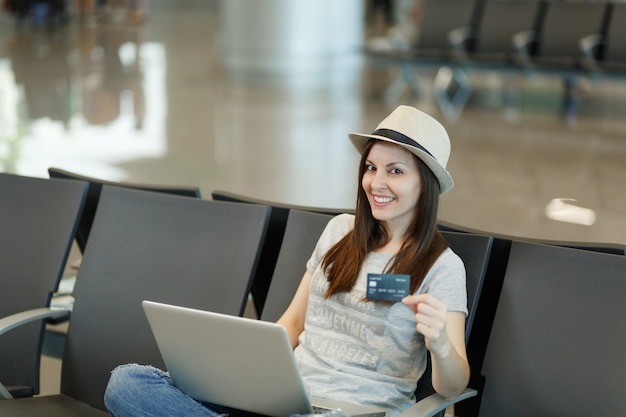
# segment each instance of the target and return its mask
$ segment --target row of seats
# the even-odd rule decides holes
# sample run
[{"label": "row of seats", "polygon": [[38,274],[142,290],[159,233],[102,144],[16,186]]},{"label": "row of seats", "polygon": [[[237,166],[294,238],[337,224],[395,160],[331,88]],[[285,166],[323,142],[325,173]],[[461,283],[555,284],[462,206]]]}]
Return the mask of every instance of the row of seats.
[{"label": "row of seats", "polygon": [[[105,416],[102,397],[111,369],[120,364],[134,362],[164,366],[139,303],[146,299],[242,316],[255,283],[264,299],[257,304],[259,319],[275,321],[289,303],[320,233],[336,210],[272,204],[216,190],[211,201],[103,183],[74,290],[74,304],[65,343],[60,395],[32,397],[38,390],[38,357],[43,339],[42,318],[69,314],[45,309],[57,285],[85,204],[89,182],[81,179],[38,179],[0,173],[0,210],[2,257],[0,273],[5,291],[0,292],[0,382],[9,389],[0,398],[14,392],[25,398],[0,400],[0,416]],[[467,322],[468,355],[472,369],[470,388],[460,398],[446,401],[434,394],[422,400],[404,416],[432,416],[457,400],[457,415],[487,416],[506,415],[622,415],[626,410],[626,402],[620,392],[624,371],[622,356],[626,343],[615,323],[626,311],[620,298],[626,286],[626,258],[623,246],[530,241],[479,232],[441,222],[440,227],[453,250],[465,261],[468,278],[469,316]],[[432,390],[428,381],[420,381],[418,392],[420,399]],[[263,263],[272,270],[269,277],[260,274]],[[31,344],[33,349],[18,360]],[[64,219],[57,229],[50,227]],[[274,259],[270,266],[264,256]],[[39,264],[39,270],[28,269]]]},{"label": "row of seats", "polygon": [[[537,0],[444,0],[436,2],[427,1],[417,44],[410,51],[410,56],[418,60],[429,59],[448,61],[461,59],[463,63],[502,65],[534,63],[540,69],[574,70],[588,67],[588,60],[594,60],[596,66],[622,73],[626,70],[626,53],[621,42],[626,34],[624,23],[626,16],[626,3],[615,1]],[[581,49],[581,40],[594,34],[592,49]]]},{"label": "row of seats", "polygon": [[572,83],[571,78],[580,76],[601,77],[624,77],[626,73],[626,52],[622,40],[626,38],[626,3],[620,1],[538,0],[426,0],[419,26],[419,34],[415,44],[397,48],[365,47],[365,55],[376,65],[399,65],[401,70],[396,83],[408,84],[417,95],[420,89],[416,77],[416,68],[423,66],[445,67],[435,79],[435,93],[443,110],[449,115],[459,111],[469,98],[472,89],[465,72],[477,70],[537,72],[555,74],[566,78],[567,86]]},{"label": "row of seats", "polygon": [[[588,390],[587,377],[600,378],[605,370],[595,369],[592,361],[583,364],[585,378],[581,379],[577,369],[569,368],[561,356],[563,347],[571,342],[562,332],[579,320],[609,320],[601,304],[592,306],[591,311],[571,314],[576,303],[589,304],[585,299],[603,297],[610,305],[619,304],[619,291],[626,283],[626,246],[622,244],[563,241],[525,238],[483,231],[440,220],[438,226],[451,247],[464,261],[467,273],[468,307],[466,334],[469,361],[472,368],[470,385],[478,396],[464,394],[464,401],[456,404],[456,416],[557,415],[585,416],[591,408],[626,412],[626,403],[620,399],[611,379],[592,391],[594,396],[608,389],[610,400],[607,405],[588,396],[582,397],[585,407],[574,401],[569,390],[577,384]],[[320,233],[325,222],[338,212],[354,212],[350,209],[291,206],[216,189],[211,195],[214,200],[270,205],[285,214],[277,229],[285,229],[284,238],[273,247],[277,256],[276,270],[271,272],[271,288],[262,314],[262,319],[275,320],[284,311],[298,284],[292,274],[285,276],[283,271],[304,270],[303,263],[311,252],[319,233],[307,234],[293,226],[285,228],[285,224],[307,213],[308,219],[298,224],[316,223]],[[536,360],[553,365],[548,369],[534,367],[524,372],[532,377],[521,386],[515,374],[521,374],[519,368],[499,365],[519,361],[530,362]],[[553,378],[570,381],[564,390],[551,397],[542,391],[546,388],[543,382],[544,372],[551,372]],[[416,396],[418,400],[426,398],[434,392],[427,373],[419,382]],[[597,275],[611,283],[598,294],[588,293],[589,285],[579,286],[580,282],[594,283]],[[517,309],[516,314],[523,314],[524,309],[535,309],[533,316],[527,315],[523,323],[517,323],[507,316],[512,308]],[[601,339],[592,343],[599,353],[613,336],[612,332],[607,332]],[[511,350],[511,345],[520,337],[534,348],[527,352],[523,346]],[[555,332],[557,338],[534,338],[535,329],[544,333]],[[412,416],[431,415],[432,408],[421,409],[417,406]],[[574,346],[567,349],[582,360],[588,347],[581,351]],[[546,292],[542,288],[553,279],[561,281]],[[525,291],[523,300],[514,300],[515,291]],[[535,291],[545,297],[540,305],[535,302]],[[517,393],[526,384],[534,385],[526,392]],[[605,327],[593,329],[597,334],[607,331]],[[509,290],[507,286],[519,286],[525,289]],[[438,410],[444,406],[439,402],[433,409]],[[623,375],[618,370],[611,373],[616,376]],[[509,403],[511,395],[518,400]],[[500,381],[507,378],[507,386]],[[624,314],[626,308],[618,307]],[[613,359],[620,361],[619,354]],[[305,244],[304,250],[297,247]]]},{"label": "row of seats", "polygon": [[[0,187],[3,197],[0,216],[7,224],[16,223],[15,227],[2,234],[2,267],[3,290],[0,294],[0,332],[1,336],[0,379],[5,388],[0,397],[13,393],[23,397],[0,402],[0,416],[48,415],[79,416],[104,415],[103,393],[111,370],[121,363],[138,362],[164,366],[140,305],[142,300],[147,299],[242,316],[246,306],[270,212],[270,207],[218,202],[103,184],[73,292],[74,302],[62,358],[61,394],[48,397],[34,397],[23,394],[28,386],[31,395],[38,393],[39,357],[36,352],[41,352],[44,333],[41,319],[52,293],[56,291],[62,268],[76,231],[89,184],[79,180],[28,178],[7,174],[0,174]],[[34,252],[40,245],[40,238],[60,249],[54,253],[44,250]],[[63,217],[72,221],[65,221],[62,233],[50,227]],[[40,265],[38,270],[26,276],[21,270],[32,266]],[[74,188],[73,195],[62,191],[66,188]],[[24,353],[31,345],[35,353]],[[20,194],[6,192],[12,189],[20,190]],[[66,312],[52,311],[55,317]],[[24,333],[29,333],[29,340],[25,342]],[[59,207],[62,200],[68,208]],[[45,266],[54,261],[54,268]]]}]

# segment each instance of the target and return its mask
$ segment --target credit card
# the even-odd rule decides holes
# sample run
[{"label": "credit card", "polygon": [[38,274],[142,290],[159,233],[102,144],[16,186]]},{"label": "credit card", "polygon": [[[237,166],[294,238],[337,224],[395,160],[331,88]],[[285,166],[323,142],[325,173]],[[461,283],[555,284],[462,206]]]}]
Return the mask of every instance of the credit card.
[{"label": "credit card", "polygon": [[366,299],[371,300],[393,301],[395,302],[400,301],[405,297],[409,295],[410,285],[410,275],[406,274],[368,274],[367,279],[367,286]]}]

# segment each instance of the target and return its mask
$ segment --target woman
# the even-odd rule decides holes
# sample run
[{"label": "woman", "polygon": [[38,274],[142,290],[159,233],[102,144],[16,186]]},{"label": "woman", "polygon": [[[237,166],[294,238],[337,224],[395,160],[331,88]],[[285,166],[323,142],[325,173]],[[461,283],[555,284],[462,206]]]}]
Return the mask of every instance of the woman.
[{"label": "woman", "polygon": [[[388,408],[388,417],[396,417],[413,404],[415,387],[426,366],[426,349],[431,353],[433,388],[444,397],[454,397],[466,387],[469,377],[464,337],[466,306],[465,271],[461,259],[450,250],[436,226],[439,195],[452,188],[453,182],[445,168],[450,152],[450,143],[446,131],[435,119],[412,107],[400,106],[385,119],[372,134],[349,134],[350,140],[362,156],[359,171],[360,184],[355,215],[339,215],[329,222],[307,264],[307,270],[290,305],[278,322],[287,329],[304,382],[310,395]],[[153,415],[217,416],[222,410],[218,407],[199,403],[174,388],[166,374],[154,368],[126,364],[113,372],[105,397],[107,408],[116,417]],[[368,300],[366,296],[368,274],[405,274],[410,276],[409,294],[399,302]]]}]

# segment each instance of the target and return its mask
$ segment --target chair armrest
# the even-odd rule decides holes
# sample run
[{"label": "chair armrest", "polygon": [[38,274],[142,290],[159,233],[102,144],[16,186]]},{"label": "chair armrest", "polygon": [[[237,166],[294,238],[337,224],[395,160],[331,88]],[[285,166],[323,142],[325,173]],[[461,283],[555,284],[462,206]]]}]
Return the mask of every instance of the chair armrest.
[{"label": "chair armrest", "polygon": [[438,394],[433,394],[423,399],[402,413],[400,417],[432,417],[454,404],[477,395],[477,391],[467,387],[463,392],[453,399],[446,399]]},{"label": "chair armrest", "polygon": [[44,308],[39,308],[17,313],[0,319],[0,335],[1,335],[17,327],[34,321],[46,319],[55,319],[68,318],[71,310]]},{"label": "chair armrest", "polygon": [[597,33],[591,34],[584,37],[579,40],[579,45],[583,55],[584,59],[584,65],[589,69],[594,70],[598,70],[598,64],[597,49],[603,44],[604,40],[604,35]]},{"label": "chair armrest", "polygon": [[467,54],[469,47],[470,42],[474,37],[474,32],[471,27],[460,27],[450,31],[447,36],[450,44],[452,48],[453,53],[456,59],[463,61],[467,61]]},{"label": "chair armrest", "polygon": [[538,36],[537,32],[530,30],[525,30],[517,33],[513,35],[512,40],[513,45],[518,53],[521,53],[530,55],[530,45],[538,40]]},{"label": "chair armrest", "polygon": [[13,397],[10,393],[0,381],[0,400],[6,400],[13,399]]},{"label": "chair armrest", "polygon": [[450,31],[447,36],[450,43],[452,47],[456,49],[460,49],[465,50],[467,42],[473,38],[473,31],[471,27],[460,27]]},{"label": "chair armrest", "polygon": [[[0,319],[0,335],[4,334],[13,329],[25,324],[35,321],[47,319],[57,319],[69,317],[71,311],[67,310],[44,308],[35,309],[21,312]],[[13,397],[0,381],[0,400],[5,399],[12,399]]]},{"label": "chair armrest", "polygon": [[532,66],[532,58],[531,60],[532,52],[531,45],[538,40],[538,32],[530,30],[527,30],[516,33],[512,38],[512,43],[515,49],[516,53],[516,59],[518,63],[526,67]]},{"label": "chair armrest", "polygon": [[596,52],[597,48],[603,44],[604,40],[604,36],[600,33],[596,33],[585,36],[579,40],[579,44],[582,51],[586,57],[593,60],[597,60]]}]

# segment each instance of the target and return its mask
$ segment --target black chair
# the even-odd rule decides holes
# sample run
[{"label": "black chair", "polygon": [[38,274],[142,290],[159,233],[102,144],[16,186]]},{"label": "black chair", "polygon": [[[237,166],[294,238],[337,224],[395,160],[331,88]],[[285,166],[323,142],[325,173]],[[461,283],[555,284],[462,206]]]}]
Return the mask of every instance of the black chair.
[{"label": "black chair", "polygon": [[283,203],[267,200],[255,198],[236,193],[223,190],[214,190],[211,194],[212,200],[235,202],[264,205],[284,210],[293,210],[304,211],[328,215],[332,216],[344,213],[354,213],[354,208],[334,208],[326,207],[306,206],[294,204]]},{"label": "black chair", "polygon": [[[288,306],[296,290],[305,271],[306,263],[313,252],[318,239],[331,216],[294,210],[290,210],[289,216],[283,242],[261,319],[268,321],[278,320]],[[468,341],[472,330],[477,306],[490,257],[492,241],[492,237],[450,232],[443,232],[444,236],[453,250],[462,258],[466,266],[469,316],[466,325],[466,336]],[[476,395],[476,390],[468,389],[456,399],[447,401],[437,395],[430,395],[434,392],[428,370],[418,384],[417,395],[421,401],[408,411],[406,416],[435,416],[452,404]]]},{"label": "black chair", "polygon": [[475,322],[476,308],[478,305],[491,255],[493,243],[493,237],[485,235],[469,235],[461,233],[443,231],[442,234],[447,241],[453,251],[464,261],[466,272],[466,279],[468,302],[468,316],[466,322],[466,332],[468,336],[468,342],[473,329],[473,325]]},{"label": "black chair", "polygon": [[267,321],[277,321],[288,306],[306,270],[306,263],[314,251],[316,244],[326,225],[333,216],[332,215],[296,210],[290,210],[288,216],[283,237],[272,278],[268,291],[266,301],[260,319]]},{"label": "black chair", "polygon": [[274,269],[278,258],[290,210],[294,210],[310,212],[329,215],[335,215],[346,212],[353,212],[353,209],[340,209],[317,207],[312,207],[284,204],[271,201],[253,198],[239,194],[221,190],[214,190],[211,194],[213,200],[263,205],[271,207],[271,212],[266,237],[262,249],[256,276],[253,283],[252,292],[252,298],[258,317],[263,311],[271,281],[274,273]]},{"label": "black chair", "polygon": [[[428,67],[438,69],[453,64],[453,48],[449,38],[451,32],[456,30],[471,31],[479,21],[483,3],[479,0],[426,0],[421,13],[417,38],[415,43],[399,49],[380,49],[373,47],[365,47],[363,52],[368,61],[375,67],[398,67],[399,71],[385,93],[395,100],[408,85],[414,95],[418,96],[421,91],[417,70],[421,67]],[[453,70],[449,76],[447,71],[436,76],[435,85],[438,101],[444,112],[452,118],[457,111],[455,107],[463,107],[471,92],[462,72]],[[450,97],[453,84],[459,93]]]},{"label": "black chair", "polygon": [[83,212],[78,229],[76,233],[76,242],[81,252],[85,251],[89,235],[95,215],[103,185],[109,185],[176,195],[197,198],[201,198],[201,193],[198,187],[186,186],[165,186],[145,184],[121,183],[109,181],[83,175],[58,168],[50,167],[48,171],[50,178],[59,178],[83,181],[89,184],[87,195]]},{"label": "black chair", "polygon": [[626,316],[626,304],[622,301],[626,288],[626,257],[596,252],[525,242],[513,242],[503,286],[482,370],[486,380],[478,417],[513,416],[609,416],[626,415],[626,401],[623,394],[625,368],[623,359],[626,346],[621,319]]},{"label": "black chair", "polygon": [[418,26],[418,32],[415,42],[402,47],[390,48],[380,48],[375,45],[365,47],[363,52],[369,59],[380,60],[384,63],[397,63],[403,61],[410,61],[417,64],[432,64],[439,65],[450,60],[451,46],[449,39],[450,32],[463,28],[472,29],[478,23],[482,9],[482,0],[446,0],[432,1],[424,1],[419,12],[420,16]]},{"label": "black chair", "polygon": [[[85,199],[87,184],[83,182],[26,177],[12,174],[0,173],[0,258],[0,274],[2,285],[0,293],[0,319],[24,310],[49,307],[52,295],[56,292],[66,264]],[[22,328],[0,333],[0,399],[9,395],[15,397],[28,397],[39,393],[40,360],[45,324],[39,319]]]},{"label": "black chair", "polygon": [[626,3],[611,3],[610,21],[606,33],[606,42],[602,51],[602,65],[605,70],[617,73],[618,72],[622,74],[626,73],[626,48],[624,48],[623,39],[626,39]]},{"label": "black chair", "polygon": [[489,232],[468,227],[441,220],[438,220],[438,228],[442,231],[450,231],[483,235],[487,234],[497,239],[511,241],[516,240],[554,246],[566,247],[576,249],[586,250],[611,254],[626,255],[626,245],[606,242],[594,242],[568,241],[548,239],[530,238],[507,235],[499,233]]},{"label": "black chair", "polygon": [[422,61],[431,60],[445,63],[450,60],[452,51],[449,37],[451,32],[460,28],[470,31],[474,30],[479,24],[483,10],[483,2],[479,0],[426,0],[424,7],[417,42],[413,49],[415,58]]},{"label": "black chair", "polygon": [[111,370],[121,364],[133,362],[164,366],[141,306],[141,301],[145,299],[235,315],[243,315],[259,255],[259,248],[266,230],[269,208],[264,206],[227,203],[188,198],[108,186],[104,186],[87,248],[78,274],[74,291],[75,301],[62,360],[61,395],[0,401],[0,416],[104,416],[103,395]]},{"label": "black chair", "polygon": [[[437,69],[433,84],[435,97],[440,108],[446,117],[450,120],[456,120],[470,98],[473,90],[470,82],[466,74],[455,59],[455,49],[452,39],[455,33],[471,33],[478,27],[483,11],[483,2],[479,0],[426,0],[424,7],[417,44],[412,51],[415,63],[406,63],[400,68],[406,83],[410,85],[415,83],[416,74],[414,68],[411,75],[411,66],[416,64],[419,66],[434,65]],[[464,47],[472,49],[472,41],[469,37]]]},{"label": "black chair", "polygon": [[591,33],[603,32],[606,21],[606,15],[609,9],[605,3],[601,2],[557,1],[548,1],[537,25],[538,29],[526,31],[515,36],[514,41],[517,52],[516,58],[518,63],[529,71],[552,72],[559,74],[577,73],[580,71],[583,56],[579,45],[581,38]]},{"label": "black chair", "polygon": [[540,18],[547,3],[540,0],[484,0],[480,19],[475,26],[454,30],[449,36],[453,46],[456,60],[470,69],[475,67],[500,70],[506,70],[513,66],[516,51],[512,41],[514,35],[525,30],[539,31]]},{"label": "black chair", "polygon": [[591,34],[582,39],[580,44],[585,58],[584,65],[586,69],[590,70],[593,77],[597,76],[622,77],[626,76],[626,48],[624,48],[623,39],[626,39],[626,4],[615,2],[608,5],[607,23],[605,31]]},{"label": "black chair", "polygon": [[[447,240],[450,247],[463,260],[466,270],[466,279],[468,302],[468,315],[466,321],[466,339],[468,358],[472,370],[477,364],[482,362],[482,351],[469,348],[475,342],[474,327],[483,289],[492,255],[493,245],[493,237],[485,235],[470,234],[448,231],[442,231],[443,236]],[[435,392],[432,386],[430,360],[427,369],[418,383],[416,394],[418,401],[434,394]],[[470,382],[470,387],[475,388]]]},{"label": "black chair", "polygon": [[[501,234],[475,229],[445,221],[439,220],[438,225],[440,230],[482,235],[488,235],[493,237],[493,244],[484,282],[474,321],[477,325],[473,328],[467,347],[468,355],[471,359],[472,371],[470,378],[470,386],[478,390],[478,396],[456,404],[455,412],[460,416],[477,416],[480,404],[480,400],[485,382],[484,376],[478,371],[482,368],[483,362],[501,291],[507,267],[512,242],[522,238],[513,236]],[[624,245],[605,243],[560,241],[554,240],[524,238],[524,241],[535,243],[611,254],[624,255],[626,249]]]},{"label": "black chair", "polygon": [[603,32],[606,21],[606,17],[609,10],[605,2],[557,1],[548,1],[546,9],[538,31],[527,31],[514,36],[514,43],[518,52],[516,56],[517,63],[528,73],[552,74],[562,78],[563,86],[562,112],[569,121],[574,119],[580,105],[580,100],[578,91],[581,77],[586,76],[584,69],[585,59],[580,47],[581,39],[590,33]]}]

